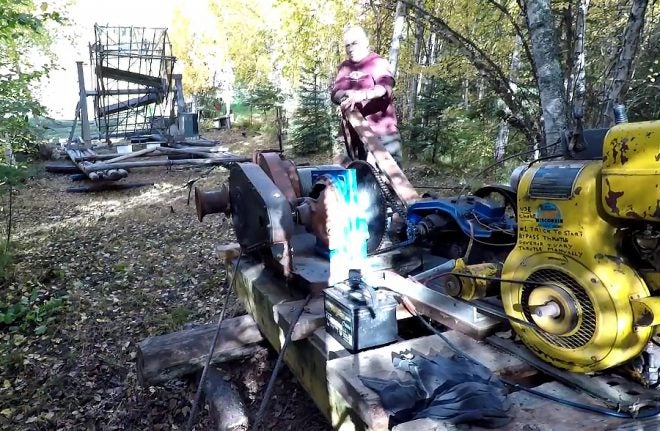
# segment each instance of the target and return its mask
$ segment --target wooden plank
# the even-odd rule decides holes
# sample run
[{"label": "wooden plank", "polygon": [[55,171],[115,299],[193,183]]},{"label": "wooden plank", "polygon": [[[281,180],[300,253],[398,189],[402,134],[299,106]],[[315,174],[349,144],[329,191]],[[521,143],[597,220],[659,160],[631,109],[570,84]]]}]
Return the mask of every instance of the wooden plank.
[{"label": "wooden plank", "polygon": [[[325,319],[323,297],[316,297],[311,300],[308,305],[304,307],[303,313],[300,316],[293,330],[291,339],[294,341],[304,339],[310,336],[318,329],[324,327],[325,323]],[[280,304],[274,306],[274,314],[276,323],[287,332],[300,307],[304,305],[305,301],[301,300],[299,301],[293,301]]]},{"label": "wooden plank", "polygon": [[[426,355],[437,353],[444,356],[450,356],[454,353],[441,338],[435,335],[430,335],[371,350],[329,361],[327,367],[327,376],[329,385],[336,389],[347,402],[354,407],[362,420],[373,430],[387,430],[389,422],[388,414],[383,408],[377,394],[366,387],[357,376],[384,378],[390,375],[400,373],[392,366],[392,353],[413,350]],[[455,346],[476,359],[497,373],[510,373],[527,371],[529,367],[516,357],[502,352],[484,343],[481,343],[455,331],[449,331],[444,334]]]},{"label": "wooden plank", "polygon": [[[660,429],[660,417],[639,420],[623,419],[602,415],[574,408],[541,398],[523,391],[513,393],[509,397],[513,405],[515,417],[512,422],[506,426],[498,429],[504,431],[640,431],[655,431]],[[460,427],[440,421],[426,418],[409,422],[394,427],[392,431],[453,431],[459,429],[463,431],[485,431],[486,428],[462,425]],[[563,399],[603,407],[597,401],[590,397],[576,392],[558,382],[551,382],[539,386],[534,389]]]},{"label": "wooden plank", "polygon": [[660,404],[660,392],[654,389],[647,389],[636,383],[615,375],[591,375],[575,373],[557,368],[539,358],[523,345],[495,336],[487,338],[488,342],[521,358],[544,373],[565,384],[600,399],[607,400],[611,408],[619,408],[626,412],[631,406],[640,407],[650,405],[656,406]]},{"label": "wooden plank", "polygon": [[[515,418],[507,427],[500,428],[504,431],[572,431],[576,430],[585,431],[602,431],[606,429],[618,430],[622,425],[631,426],[644,425],[645,421],[640,421],[628,419],[622,419],[581,410],[533,395],[524,391],[514,392],[509,397],[515,409]],[[552,395],[561,399],[602,407],[604,405],[593,398],[584,394],[580,394],[558,382],[549,382],[533,389]],[[646,425],[653,425],[655,430],[660,429],[660,421],[656,418],[652,424],[646,421]],[[469,427],[469,431],[482,431],[486,428],[476,427]],[[630,429],[643,429],[634,427]]]},{"label": "wooden plank", "polygon": [[96,71],[101,77],[131,82],[136,84],[148,86],[154,88],[145,89],[145,91],[157,91],[162,93],[162,81],[160,77],[143,74],[138,73],[105,66],[97,66]]},{"label": "wooden plank", "polygon": [[[329,389],[326,380],[326,358],[328,353],[310,340],[293,341],[284,354],[284,360],[296,378],[314,401],[320,410],[337,430],[367,430],[345,400]],[[283,280],[278,280],[265,271],[263,264],[244,257],[239,266],[234,284],[234,291],[257,323],[265,337],[275,349],[280,350],[286,334],[274,320],[273,306],[301,298],[302,294],[289,288]]]},{"label": "wooden plank", "polygon": [[98,117],[102,117],[135,108],[158,102],[161,97],[159,93],[152,93],[150,92],[145,95],[106,106],[102,106],[98,108],[97,113]]}]

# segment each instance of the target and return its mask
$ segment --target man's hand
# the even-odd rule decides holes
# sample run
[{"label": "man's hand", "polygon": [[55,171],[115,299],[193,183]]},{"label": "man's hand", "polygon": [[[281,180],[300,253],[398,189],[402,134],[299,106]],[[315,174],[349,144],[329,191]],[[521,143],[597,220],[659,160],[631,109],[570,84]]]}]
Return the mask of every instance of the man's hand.
[{"label": "man's hand", "polygon": [[345,96],[342,100],[340,104],[341,109],[345,111],[349,109],[349,111],[354,109],[356,104],[367,100],[367,96],[366,91],[362,90],[347,90]]}]

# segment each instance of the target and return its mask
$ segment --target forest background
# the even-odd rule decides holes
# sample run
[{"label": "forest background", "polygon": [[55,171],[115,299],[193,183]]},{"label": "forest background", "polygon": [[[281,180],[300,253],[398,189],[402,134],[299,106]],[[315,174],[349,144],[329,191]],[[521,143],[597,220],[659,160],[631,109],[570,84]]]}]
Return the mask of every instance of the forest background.
[{"label": "forest background", "polygon": [[[568,1],[524,0],[360,1],[336,0],[208,1],[204,22],[187,14],[186,8],[175,9],[171,31],[175,53],[185,67],[185,93],[196,96],[203,106],[206,96],[228,91],[237,113],[244,113],[246,109],[266,114],[273,105],[284,106],[290,122],[289,139],[299,152],[326,151],[337,134],[337,112],[329,104],[328,96],[337,65],[345,58],[341,31],[352,22],[363,26],[370,35],[372,50],[390,59],[396,74],[395,100],[408,161],[434,164],[462,172],[478,170],[490,162],[537,148],[536,156],[559,151],[558,138],[574,127],[576,113],[582,116],[585,127],[610,127],[613,121],[612,108],[616,103],[626,105],[631,121],[658,119],[660,105],[658,80],[660,51],[660,32],[657,3],[640,0],[572,0]],[[520,159],[515,157],[499,171],[505,176]],[[274,117],[266,117],[265,127],[275,125]]]},{"label": "forest background", "polygon": [[[657,2],[645,0],[418,0],[201,0],[193,2],[165,2],[169,33],[183,78],[185,95],[196,109],[207,112],[220,98],[230,105],[239,125],[272,132],[283,123],[285,135],[297,153],[328,152],[338,137],[338,114],[328,97],[337,66],[345,57],[341,33],[348,24],[361,24],[370,36],[372,49],[390,60],[396,73],[395,100],[408,161],[428,163],[464,172],[477,171],[487,164],[528,150],[537,156],[558,151],[558,138],[574,127],[575,113],[582,115],[585,127],[608,127],[613,123],[612,105],[625,104],[631,120],[656,120],[660,112],[659,72],[660,32]],[[38,139],[32,118],[48,114],[38,98],[46,90],[34,91],[49,73],[58,68],[58,55],[51,47],[65,28],[84,24],[67,19],[67,11],[81,1],[63,0],[45,2],[2,0],[0,43],[0,116],[0,140],[20,148],[30,148]],[[503,176],[522,158],[514,158],[499,171]]]},{"label": "forest background", "polygon": [[[358,0],[242,0],[150,1],[116,0],[108,4],[87,0],[0,0],[0,345],[0,369],[12,371],[0,388],[0,424],[25,421],[25,430],[51,422],[58,429],[77,429],[100,418],[99,409],[112,411],[125,429],[144,429],[172,414],[179,425],[185,419],[183,387],[140,392],[131,373],[135,339],[180,328],[185,321],[210,319],[213,307],[208,306],[223,278],[210,258],[191,257],[190,250],[211,250],[224,228],[192,225],[180,187],[158,186],[144,196],[157,198],[172,234],[164,236],[152,206],[146,207],[143,225],[117,217],[120,200],[98,197],[106,210],[80,215],[74,200],[43,186],[53,178],[26,180],[36,166],[28,156],[37,156],[40,145],[57,131],[68,137],[70,127],[54,127],[62,119],[47,109],[48,100],[70,94],[69,113],[72,120],[77,90],[75,74],[61,75],[64,66],[63,45],[83,44],[79,59],[85,60],[86,39],[78,30],[93,30],[92,16],[73,13],[83,4],[86,12],[112,7],[120,20],[98,24],[167,26],[188,100],[204,117],[221,97],[232,108],[237,128],[275,139],[281,127],[285,148],[327,161],[338,137],[339,114],[328,98],[337,65],[345,58],[341,32],[349,23],[362,25],[370,36],[373,49],[390,60],[396,72],[395,102],[403,137],[406,172],[421,164],[444,183],[507,179],[513,167],[533,159],[558,156],[563,140],[581,117],[585,127],[611,127],[614,104],[625,104],[631,121],[658,119],[660,112],[660,8],[654,0]],[[143,263],[134,264],[135,238],[147,238]],[[12,239],[12,207],[23,211],[22,229],[15,229],[16,251]],[[124,319],[118,317],[115,296],[136,300],[123,306]],[[95,372],[100,367],[127,370],[120,383],[114,380],[118,373]],[[177,297],[178,292],[194,292],[190,299]],[[68,378],[81,370],[82,378]],[[99,238],[111,238],[100,247]],[[133,196],[121,194],[124,203]],[[496,169],[484,169],[497,161]]]}]

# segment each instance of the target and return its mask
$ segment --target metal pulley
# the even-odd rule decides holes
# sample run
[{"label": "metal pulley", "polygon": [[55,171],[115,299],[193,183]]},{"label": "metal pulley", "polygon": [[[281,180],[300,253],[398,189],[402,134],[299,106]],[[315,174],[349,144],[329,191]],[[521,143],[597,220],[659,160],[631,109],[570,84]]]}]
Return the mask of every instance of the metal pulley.
[{"label": "metal pulley", "polygon": [[493,294],[498,284],[497,279],[501,273],[502,264],[496,263],[487,263],[471,265],[466,265],[462,259],[457,259],[454,269],[450,274],[446,276],[445,289],[448,295],[466,300],[470,300],[487,297]]},{"label": "metal pulley", "polygon": [[230,203],[229,188],[224,183],[220,189],[206,191],[202,191],[199,187],[195,187],[195,203],[198,220],[201,222],[205,216],[209,214],[224,213],[228,215],[231,209]]}]

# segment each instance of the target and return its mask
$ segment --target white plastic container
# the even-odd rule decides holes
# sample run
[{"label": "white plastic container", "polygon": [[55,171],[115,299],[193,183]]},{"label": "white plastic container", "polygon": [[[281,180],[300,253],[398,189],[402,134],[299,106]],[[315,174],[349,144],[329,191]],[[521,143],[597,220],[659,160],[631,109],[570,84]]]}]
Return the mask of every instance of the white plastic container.
[{"label": "white plastic container", "polygon": [[121,145],[116,147],[117,151],[117,153],[122,154],[127,154],[132,152],[132,145],[130,144],[126,145]]},{"label": "white plastic container", "polygon": [[158,148],[161,146],[159,143],[149,143],[151,144],[147,144],[146,147],[147,149]]}]

